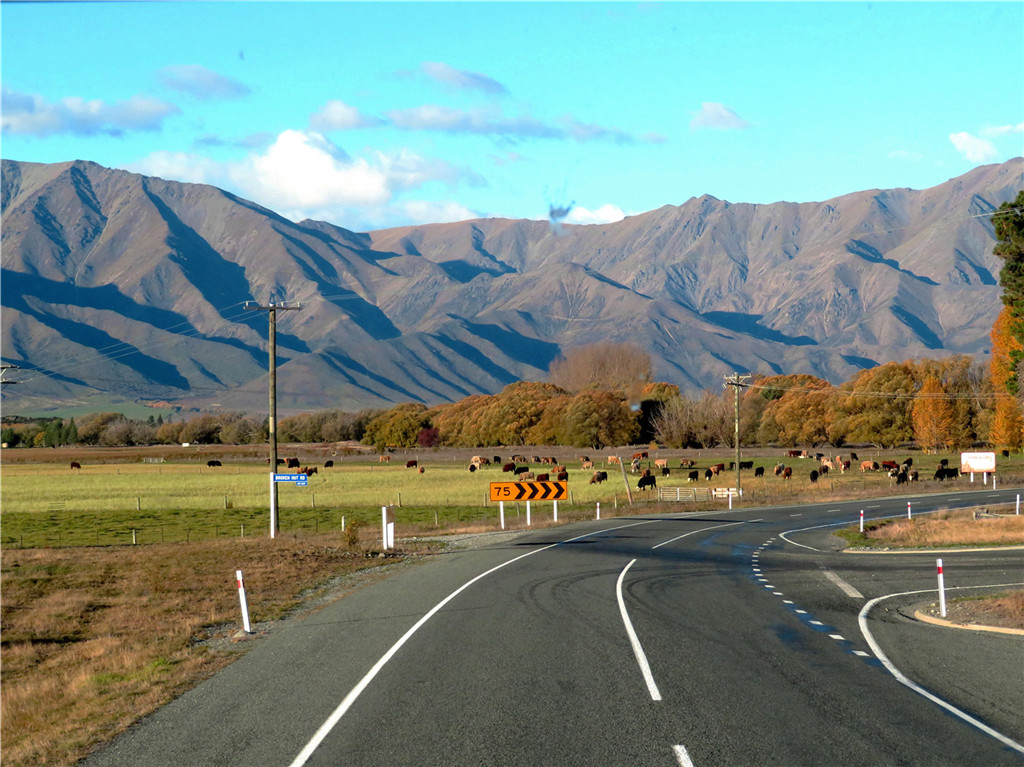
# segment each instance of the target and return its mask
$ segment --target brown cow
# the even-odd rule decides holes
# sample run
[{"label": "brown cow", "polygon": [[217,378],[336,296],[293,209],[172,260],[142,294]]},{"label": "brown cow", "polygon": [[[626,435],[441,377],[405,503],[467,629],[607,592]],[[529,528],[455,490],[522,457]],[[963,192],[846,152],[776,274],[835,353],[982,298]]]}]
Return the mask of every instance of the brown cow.
[{"label": "brown cow", "polygon": [[82,468],[80,463],[76,461],[72,461],[71,463],[70,461],[70,468],[73,469],[78,469],[80,470]]},{"label": "brown cow", "polygon": [[390,455],[380,455],[378,459],[379,462],[384,463],[390,463],[391,457]]},{"label": "brown cow", "polygon": [[656,468],[666,468],[668,465],[668,459],[656,459],[654,462]]},{"label": "brown cow", "polygon": [[558,481],[568,481],[569,476],[567,471],[562,471],[557,473],[556,477]]},{"label": "brown cow", "polygon": [[541,474],[537,474],[536,479],[538,481],[550,481],[550,477],[549,473],[543,473]]},{"label": "brown cow", "polygon": [[409,460],[406,464],[406,468],[415,468],[418,466],[418,462],[415,460]]},{"label": "brown cow", "polygon": [[581,469],[586,470],[593,469],[594,464],[591,460],[587,460],[582,462]]},{"label": "brown cow", "polygon": [[784,467],[782,474],[782,479],[786,480],[790,479],[792,475],[792,467]]},{"label": "brown cow", "polygon": [[510,462],[503,464],[502,469],[502,473],[510,473],[515,471],[516,466],[514,462]]},{"label": "brown cow", "polygon": [[860,468],[861,472],[872,471],[879,471],[879,466],[877,462],[866,460],[861,463]]},{"label": "brown cow", "polygon": [[712,472],[716,476],[725,469],[725,463],[719,463],[711,467]]},{"label": "brown cow", "polygon": [[621,462],[619,457],[614,455],[609,455],[607,458],[607,465],[613,465],[620,464]]}]

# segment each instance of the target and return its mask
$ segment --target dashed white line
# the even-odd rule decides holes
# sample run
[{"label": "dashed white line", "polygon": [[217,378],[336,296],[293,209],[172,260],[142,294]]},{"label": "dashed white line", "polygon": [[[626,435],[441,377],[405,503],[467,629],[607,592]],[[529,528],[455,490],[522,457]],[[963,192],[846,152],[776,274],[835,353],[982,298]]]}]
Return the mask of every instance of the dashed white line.
[{"label": "dashed white line", "polygon": [[863,594],[832,571],[828,570],[823,570],[824,576],[838,587],[848,596],[855,599],[864,599]]},{"label": "dashed white line", "polygon": [[845,641],[845,639],[842,635],[838,634],[830,634],[829,637],[835,640],[840,641]]},{"label": "dashed white line", "polygon": [[694,767],[694,765],[690,758],[686,748],[682,745],[673,746],[673,751],[680,767]]}]

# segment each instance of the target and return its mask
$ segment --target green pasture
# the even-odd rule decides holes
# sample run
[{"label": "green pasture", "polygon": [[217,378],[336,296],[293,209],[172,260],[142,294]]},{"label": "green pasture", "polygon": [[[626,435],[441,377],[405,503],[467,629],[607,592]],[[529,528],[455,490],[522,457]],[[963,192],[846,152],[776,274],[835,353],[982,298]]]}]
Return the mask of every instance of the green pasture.
[{"label": "green pasture", "polygon": [[[133,463],[85,465],[76,471],[63,464],[28,463],[4,465],[0,477],[0,545],[23,547],[138,544],[197,540],[228,536],[265,536],[269,527],[269,473],[263,463],[227,462],[221,467],[169,462],[158,464]],[[424,473],[405,468],[404,462],[387,465],[362,461],[342,462],[309,478],[308,488],[278,483],[279,526],[283,534],[338,531],[354,522],[379,527],[381,506],[394,506],[398,536],[470,526],[498,526],[498,503],[488,501],[489,483],[513,479],[494,466],[470,473],[464,463],[440,455],[435,459],[420,457]],[[756,466],[765,466],[765,478],[754,478],[752,471],[743,471],[744,501],[769,504],[798,498],[809,502],[840,494],[847,496],[895,491],[885,473],[831,472],[812,486],[807,476],[816,463],[810,460],[781,459],[794,468],[794,478],[786,483],[772,475],[772,467],[781,460],[777,454],[752,458]],[[608,472],[608,482],[590,485],[591,470],[584,470],[569,463],[570,500],[559,502],[559,519],[590,517],[599,501],[608,516],[629,502],[619,466],[594,466]],[[938,491],[948,486],[929,480],[941,456],[914,456],[923,480],[899,492]],[[735,471],[727,471],[709,483],[702,478],[705,466],[730,459],[703,457],[698,488],[735,486]],[[672,475],[657,478],[659,487],[691,486],[677,456],[669,459]],[[525,526],[525,503],[505,502],[506,527]],[[1021,458],[1000,459],[1001,483],[1020,478]],[[634,503],[641,510],[658,497],[655,492],[640,493],[627,467],[626,475]],[[534,502],[530,512],[537,522],[551,518],[551,502]],[[549,466],[531,466],[535,472],[550,471]],[[959,456],[947,456],[957,466]]]}]

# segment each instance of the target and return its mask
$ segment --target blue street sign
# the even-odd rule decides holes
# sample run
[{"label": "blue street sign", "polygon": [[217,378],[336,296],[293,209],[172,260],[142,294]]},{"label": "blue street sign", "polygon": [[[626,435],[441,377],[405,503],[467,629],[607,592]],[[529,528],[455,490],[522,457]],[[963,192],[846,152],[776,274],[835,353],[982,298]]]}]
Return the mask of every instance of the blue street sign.
[{"label": "blue street sign", "polygon": [[300,485],[307,485],[308,479],[307,475],[302,473],[296,474],[274,474],[273,477],[275,482],[294,482]]}]

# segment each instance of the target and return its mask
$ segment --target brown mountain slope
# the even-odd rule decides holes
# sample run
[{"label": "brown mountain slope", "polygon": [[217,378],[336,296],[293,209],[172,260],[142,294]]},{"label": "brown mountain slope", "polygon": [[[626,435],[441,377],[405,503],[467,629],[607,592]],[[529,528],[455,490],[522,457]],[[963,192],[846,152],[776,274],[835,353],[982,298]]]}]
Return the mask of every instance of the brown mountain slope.
[{"label": "brown mountain slope", "polygon": [[806,372],[841,381],[865,365],[909,357],[985,353],[1000,299],[989,212],[1024,187],[1024,161],[1018,160],[983,167],[931,189],[858,192],[820,203],[733,204],[705,196],[605,225],[564,227],[557,236],[545,222],[493,219],[356,233],[318,221],[291,222],[266,209],[209,186],[170,182],[80,162],[46,165],[3,161],[1,294],[3,359],[27,369],[3,395],[9,413],[100,397],[154,398],[194,405],[257,411],[266,410],[266,316],[243,308],[244,301],[301,300],[302,311],[281,313],[279,328],[279,403],[283,411],[334,407],[349,409],[413,400],[433,403],[498,389],[519,378],[540,379],[561,348],[603,340],[634,341],[652,353],[656,376],[690,390],[719,385],[724,372]]}]

